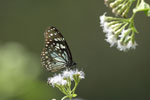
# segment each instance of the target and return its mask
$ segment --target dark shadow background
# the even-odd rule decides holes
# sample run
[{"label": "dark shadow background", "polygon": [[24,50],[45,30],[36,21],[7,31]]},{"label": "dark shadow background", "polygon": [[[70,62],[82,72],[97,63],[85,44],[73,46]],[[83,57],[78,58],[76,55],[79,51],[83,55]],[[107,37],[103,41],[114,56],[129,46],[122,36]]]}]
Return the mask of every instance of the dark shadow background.
[{"label": "dark shadow background", "polygon": [[[34,54],[36,60],[38,64],[34,70],[30,64],[28,66],[31,76],[35,69],[39,69],[39,75],[36,80],[33,81],[27,85],[26,83],[22,85],[21,90],[22,91],[26,90],[26,92],[15,91],[14,94],[2,100],[50,100],[55,97],[58,100],[63,96],[56,88],[49,87],[46,83],[47,77],[52,75],[40,66],[40,55],[41,51],[44,46],[44,40],[43,33],[46,27],[53,25],[57,27],[66,39],[72,52],[74,60],[78,63],[78,67],[84,70],[86,74],[86,79],[81,82],[77,90],[78,96],[87,100],[150,100],[150,34],[150,18],[146,17],[144,13],[138,13],[136,16],[135,23],[136,27],[139,32],[136,36],[136,40],[138,44],[136,50],[132,50],[128,52],[121,52],[114,48],[110,48],[108,43],[104,41],[105,36],[99,24],[99,16],[105,12],[110,12],[111,9],[107,8],[103,3],[103,0],[42,0],[0,0],[0,44],[5,45],[12,42],[18,43],[24,47],[28,52]],[[11,71],[5,72],[11,75]],[[10,82],[15,81],[9,78]],[[2,90],[0,96],[4,94]],[[111,16],[111,13],[107,14]],[[18,79],[22,78],[18,76]],[[6,82],[6,87],[8,86]],[[3,78],[5,79],[5,75]]]}]

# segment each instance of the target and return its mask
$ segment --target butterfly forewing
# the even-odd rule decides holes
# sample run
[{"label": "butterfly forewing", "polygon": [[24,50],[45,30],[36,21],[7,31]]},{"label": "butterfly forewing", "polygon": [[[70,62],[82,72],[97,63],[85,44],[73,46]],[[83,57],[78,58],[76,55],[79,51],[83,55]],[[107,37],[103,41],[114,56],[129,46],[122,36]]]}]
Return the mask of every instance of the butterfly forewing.
[{"label": "butterfly forewing", "polygon": [[45,46],[41,54],[42,65],[49,71],[55,72],[56,71],[65,67],[70,67],[75,63],[72,60],[72,56],[70,50],[66,41],[60,32],[54,27],[49,27],[45,30],[44,34],[45,42]]}]

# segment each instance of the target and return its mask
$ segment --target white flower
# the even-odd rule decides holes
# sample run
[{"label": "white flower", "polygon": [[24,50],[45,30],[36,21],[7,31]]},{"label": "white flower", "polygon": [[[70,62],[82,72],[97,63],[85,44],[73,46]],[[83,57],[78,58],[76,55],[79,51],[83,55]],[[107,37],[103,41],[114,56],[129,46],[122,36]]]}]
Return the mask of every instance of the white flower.
[{"label": "white flower", "polygon": [[132,30],[130,28],[126,30],[124,28],[119,36],[120,38],[124,38],[124,36],[128,36],[129,34],[129,32],[130,34]]},{"label": "white flower", "polygon": [[49,78],[48,79],[48,84],[52,84],[53,88],[55,85],[66,85],[67,83],[67,81],[63,79],[62,75],[60,74],[57,75],[53,77]]},{"label": "white flower", "polygon": [[101,26],[103,26],[105,21],[105,16],[106,18],[105,14],[106,16],[106,12],[101,16],[100,17],[100,22]]},{"label": "white flower", "polygon": [[108,23],[106,22],[104,22],[103,27],[103,32],[106,33],[108,32]]},{"label": "white flower", "polygon": [[118,40],[117,44],[117,48],[121,51],[127,51],[128,48],[127,47],[125,44],[123,44],[121,40]]},{"label": "white flower", "polygon": [[[120,39],[118,42],[117,48],[121,51],[126,51],[130,49],[135,49],[137,45],[137,44],[134,40],[134,44],[130,39],[130,42],[129,40],[127,44],[123,44]],[[129,37],[129,36],[128,35],[128,37]]]},{"label": "white flower", "polygon": [[107,43],[108,42],[110,45],[110,47],[114,46],[117,42],[117,39],[115,35],[111,34],[106,34],[107,39],[105,39]]},{"label": "white flower", "polygon": [[75,73],[71,70],[67,70],[69,69],[66,70],[62,72],[62,76],[65,78],[71,78],[69,79],[73,80],[73,75]]},{"label": "white flower", "polygon": [[[105,41],[106,39],[106,43],[107,41],[110,45],[110,47],[115,46],[113,45],[117,44],[118,39],[117,41],[118,36],[117,38],[115,34],[115,33],[121,30],[118,28],[123,24],[121,23],[116,23],[116,21],[113,21],[113,20],[109,22],[106,20],[108,19],[105,15],[107,14],[105,12],[104,15],[100,16],[100,23],[103,28],[103,32],[107,34],[105,35],[106,37]],[[110,21],[112,19],[110,18],[109,18]]]},{"label": "white flower", "polygon": [[106,22],[105,21],[103,28],[103,32],[107,33],[106,34],[105,37],[106,35],[106,39],[105,39],[110,45],[110,47],[114,46],[116,44],[117,40],[116,36],[113,34],[113,30],[111,26],[110,28],[108,25],[110,23]]},{"label": "white flower", "polygon": [[117,38],[116,37],[113,33],[113,29],[110,27],[106,27],[108,26],[104,25],[104,30],[102,30],[106,33],[105,37],[106,35],[106,40],[105,38],[106,42],[108,42],[110,45],[110,47],[114,46],[117,42]]},{"label": "white flower", "polygon": [[105,22],[103,28],[103,32],[107,34],[112,34],[113,33],[113,29],[107,25],[109,25],[109,23],[107,22]]},{"label": "white flower", "polygon": [[75,75],[79,75],[80,80],[81,79],[84,79],[85,77],[84,76],[84,72],[82,71],[77,70],[79,69],[74,70],[70,70],[66,69],[68,70],[63,71],[62,76],[65,78],[69,78],[73,81],[74,80],[73,77]]},{"label": "white flower", "polygon": [[117,24],[114,24],[109,27],[113,28],[111,29],[118,28],[118,26],[122,25],[119,23],[115,23]]},{"label": "white flower", "polygon": [[[130,29],[125,30],[124,28],[119,36],[120,39],[118,40],[117,47],[120,51],[126,51],[130,49],[135,49],[137,45],[138,44],[134,41],[133,43],[132,38],[130,35],[130,33],[133,31]],[[128,41],[127,42],[127,43],[124,42]]]},{"label": "white flower", "polygon": [[78,71],[78,70],[77,68],[74,72],[74,75],[79,75],[80,80],[81,79],[84,79],[85,77],[85,75],[83,71]]},{"label": "white flower", "polygon": [[75,75],[79,75],[80,80],[81,79],[82,79],[86,78],[84,76],[84,72],[82,71],[78,71],[77,69],[75,70],[68,70],[68,69],[64,71],[63,70],[62,74],[55,75],[54,77],[49,77],[48,80],[48,84],[51,84],[54,88],[56,84],[57,85],[63,85],[63,86],[67,84],[68,80],[64,79],[67,78],[69,78],[72,82],[74,80],[73,76]]},{"label": "white flower", "polygon": [[132,41],[129,41],[127,45],[128,50],[129,49],[132,48],[130,49],[135,49],[137,45],[137,44],[134,40],[134,44]]}]

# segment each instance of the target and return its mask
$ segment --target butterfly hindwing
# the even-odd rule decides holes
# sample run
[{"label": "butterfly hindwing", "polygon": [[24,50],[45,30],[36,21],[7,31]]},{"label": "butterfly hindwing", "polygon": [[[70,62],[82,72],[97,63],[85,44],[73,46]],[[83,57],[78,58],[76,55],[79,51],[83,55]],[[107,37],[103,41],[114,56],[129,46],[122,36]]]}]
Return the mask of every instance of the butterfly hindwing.
[{"label": "butterfly hindwing", "polygon": [[55,72],[56,71],[63,68],[67,67],[71,67],[74,63],[72,60],[72,56],[70,50],[66,41],[60,32],[54,27],[48,27],[45,31],[44,35],[45,39],[45,46],[41,54],[42,65],[49,71]]}]

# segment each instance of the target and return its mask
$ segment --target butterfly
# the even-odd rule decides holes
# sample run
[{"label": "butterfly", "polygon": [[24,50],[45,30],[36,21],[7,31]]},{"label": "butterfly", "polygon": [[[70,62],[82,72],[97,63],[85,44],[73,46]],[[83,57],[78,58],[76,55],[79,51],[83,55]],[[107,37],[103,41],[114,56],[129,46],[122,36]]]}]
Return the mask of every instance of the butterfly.
[{"label": "butterfly", "polygon": [[45,43],[45,47],[44,47],[42,52],[41,55],[41,60],[42,66],[46,68],[47,70],[51,72],[55,72],[63,68],[71,68],[71,67],[76,65],[77,64],[73,61],[71,52],[67,43],[63,36],[55,27],[51,26],[47,28],[44,33]]}]

